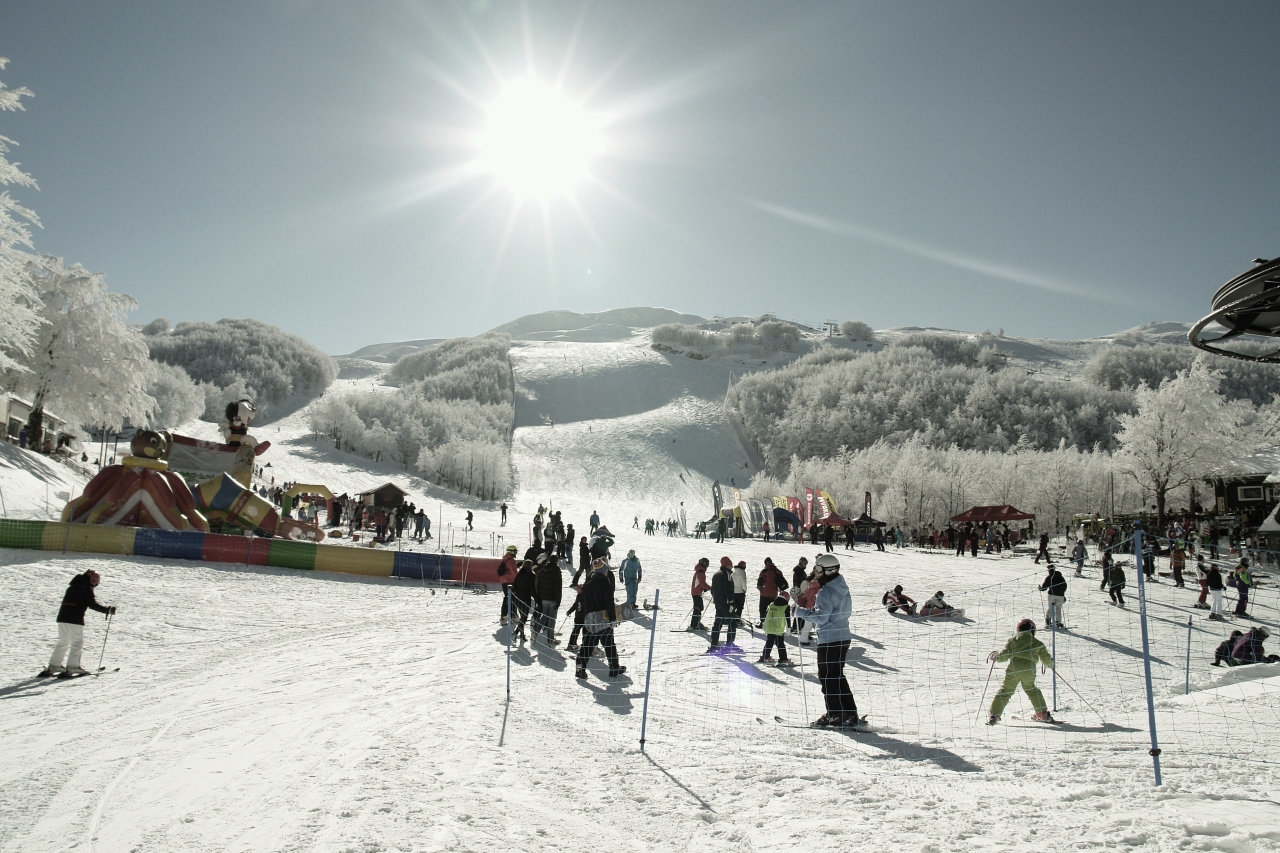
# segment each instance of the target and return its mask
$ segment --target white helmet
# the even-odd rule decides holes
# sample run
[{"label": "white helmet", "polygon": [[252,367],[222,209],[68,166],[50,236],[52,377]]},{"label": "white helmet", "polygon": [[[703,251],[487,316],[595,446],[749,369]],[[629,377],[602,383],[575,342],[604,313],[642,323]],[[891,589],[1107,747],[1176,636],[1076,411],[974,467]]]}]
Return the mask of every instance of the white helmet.
[{"label": "white helmet", "polygon": [[835,574],[839,572],[840,566],[838,559],[832,554],[828,553],[824,553],[816,558],[815,563],[815,569],[816,573],[824,575]]}]

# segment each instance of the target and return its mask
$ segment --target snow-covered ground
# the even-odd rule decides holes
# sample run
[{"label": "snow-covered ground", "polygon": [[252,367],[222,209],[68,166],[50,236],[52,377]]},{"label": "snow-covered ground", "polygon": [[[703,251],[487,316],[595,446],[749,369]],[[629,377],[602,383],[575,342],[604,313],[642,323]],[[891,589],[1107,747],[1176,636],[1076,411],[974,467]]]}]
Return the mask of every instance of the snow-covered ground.
[{"label": "snow-covered ground", "polygon": [[[630,523],[686,504],[691,521],[709,513],[709,480],[729,481],[747,460],[718,410],[731,365],[669,359],[629,340],[606,343],[538,342],[515,349],[518,427],[512,442],[519,483],[508,528],[499,528],[496,507],[436,490],[412,475],[340,452],[307,431],[305,410],[261,428],[273,476],[353,491],[392,479],[455,526],[471,508],[480,538],[500,535],[521,543],[537,503],[553,501],[580,530],[594,508],[619,535],[615,555],[634,547],[644,566],[641,598],[662,597],[654,631],[647,611],[618,630],[628,673],[611,681],[597,660],[584,684],[557,652],[519,648],[508,658],[497,596],[403,581],[147,559],[0,550],[0,851],[583,851],[1063,850],[1096,848],[1257,851],[1280,849],[1280,800],[1274,793],[1280,756],[1280,665],[1218,671],[1208,666],[1214,645],[1237,623],[1211,624],[1190,607],[1195,594],[1164,581],[1150,588],[1151,646],[1165,786],[1153,788],[1134,577],[1126,610],[1109,606],[1093,569],[1070,581],[1066,632],[1040,634],[1056,646],[1061,676],[1055,701],[1062,728],[1033,725],[1021,694],[996,728],[981,724],[988,651],[1001,645],[1022,615],[1042,621],[1041,571],[1027,555],[963,557],[910,550],[839,552],[854,596],[854,642],[847,675],[872,731],[848,734],[806,729],[822,702],[808,649],[789,647],[804,665],[788,672],[755,664],[763,641],[749,629],[738,634],[744,656],[705,657],[706,636],[686,633],[691,568],[698,557],[746,559],[752,579],[768,555],[786,572],[813,546],[646,537]],[[117,606],[99,678],[60,682],[33,679],[52,646],[56,608],[68,578],[90,566],[104,574],[99,599]],[[941,588],[965,620],[902,620],[878,608],[881,593],[897,581],[919,601]],[[6,455],[0,478],[5,497],[22,492],[26,517],[42,516],[43,482],[25,457]],[[1277,587],[1260,587],[1250,624],[1277,625]],[[84,662],[95,667],[102,649],[104,621],[90,613]],[[645,750],[638,750],[650,636],[655,647]],[[1185,671],[1190,615],[1190,693]],[[1038,679],[1052,702],[1050,675]]]}]

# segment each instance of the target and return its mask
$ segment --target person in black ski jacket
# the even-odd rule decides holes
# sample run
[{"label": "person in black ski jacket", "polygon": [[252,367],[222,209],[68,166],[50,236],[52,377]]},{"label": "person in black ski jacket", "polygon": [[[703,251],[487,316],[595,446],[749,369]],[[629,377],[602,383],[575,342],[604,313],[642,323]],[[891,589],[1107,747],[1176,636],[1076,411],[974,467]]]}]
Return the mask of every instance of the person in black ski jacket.
[{"label": "person in black ski jacket", "polygon": [[1208,618],[1215,621],[1224,621],[1223,610],[1223,604],[1224,584],[1220,569],[1217,565],[1211,563],[1206,573],[1206,582],[1212,598],[1211,612]]},{"label": "person in black ski jacket", "polygon": [[109,615],[116,613],[115,606],[104,606],[96,600],[94,589],[101,581],[100,575],[91,569],[72,578],[64,595],[57,618],[58,638],[47,668],[39,674],[44,677],[66,674],[77,675],[89,673],[81,665],[85,612],[90,609]]},{"label": "person in black ski jacket", "polygon": [[583,612],[583,642],[576,655],[575,677],[581,679],[587,678],[587,663],[597,645],[603,648],[609,667],[609,676],[614,677],[625,674],[626,668],[619,665],[613,627],[618,620],[613,595],[613,587],[606,575],[604,560],[597,558],[593,563],[593,571],[583,586],[576,606]]},{"label": "person in black ski jacket", "polygon": [[578,572],[588,572],[591,565],[591,559],[590,550],[587,538],[584,536],[580,538],[579,547],[579,563]]},{"label": "person in black ski jacket", "polygon": [[736,634],[737,620],[734,615],[733,601],[734,597],[734,584],[732,575],[733,563],[727,555],[721,559],[719,568],[712,577],[711,589],[715,610],[715,616],[711,634],[709,651],[718,649],[721,627],[727,628],[726,646],[733,647]]},{"label": "person in black ski jacket", "polygon": [[1045,618],[1045,627],[1050,628],[1056,623],[1057,627],[1065,628],[1063,612],[1066,598],[1067,583],[1064,577],[1053,563],[1049,563],[1047,574],[1039,589],[1047,592],[1047,606]]},{"label": "person in black ski jacket", "polygon": [[537,568],[535,586],[536,599],[539,603],[538,617],[534,624],[531,641],[536,641],[539,633],[543,633],[548,646],[557,645],[554,635],[556,615],[563,595],[563,575],[558,563],[559,557],[549,553]]},{"label": "person in black ski jacket", "polygon": [[1238,630],[1233,630],[1228,638],[1219,644],[1215,650],[1214,660],[1212,666],[1217,667],[1224,663],[1231,665],[1232,654],[1238,640],[1243,636],[1243,632]]},{"label": "person in black ski jacket", "polygon": [[793,569],[792,578],[792,588],[791,603],[789,607],[789,616],[792,632],[799,635],[800,621],[795,615],[796,600],[805,587],[809,571],[807,558],[801,557]]},{"label": "person in black ski jacket", "polygon": [[525,625],[529,615],[530,607],[536,599],[536,576],[534,570],[534,562],[526,559],[522,564],[516,576],[512,586],[512,590],[518,623],[515,629],[515,636],[520,640],[525,640]]},{"label": "person in black ski jacket", "polygon": [[1051,561],[1048,551],[1049,543],[1049,534],[1046,532],[1039,535],[1039,549],[1034,562],[1038,565],[1042,556],[1047,561]]},{"label": "person in black ski jacket", "polygon": [[757,578],[757,588],[760,596],[759,609],[761,626],[765,622],[768,608],[781,593],[788,590],[789,586],[784,574],[776,567],[771,559],[766,557],[764,563],[764,567]]}]

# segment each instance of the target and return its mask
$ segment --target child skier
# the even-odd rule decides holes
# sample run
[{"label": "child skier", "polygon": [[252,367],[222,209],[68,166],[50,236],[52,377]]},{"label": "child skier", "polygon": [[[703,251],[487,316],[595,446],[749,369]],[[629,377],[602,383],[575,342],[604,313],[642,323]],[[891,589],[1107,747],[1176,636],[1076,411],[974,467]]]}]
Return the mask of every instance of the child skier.
[{"label": "child skier", "polygon": [[1109,595],[1113,606],[1117,605],[1121,607],[1125,607],[1122,591],[1126,584],[1126,577],[1122,567],[1119,563],[1113,563],[1107,575],[1107,579],[1109,586]]},{"label": "child skier", "polygon": [[1230,667],[1232,660],[1232,654],[1237,641],[1243,636],[1243,632],[1238,630],[1233,630],[1228,638],[1218,645],[1215,650],[1214,659],[1212,666],[1217,667],[1226,662]]},{"label": "child skier", "polygon": [[1034,720],[1044,722],[1055,722],[1048,709],[1043,694],[1035,684],[1035,669],[1037,661],[1046,668],[1054,668],[1054,661],[1045,645],[1035,637],[1035,622],[1025,617],[1017,624],[1017,632],[1000,652],[992,651],[987,659],[994,663],[1009,661],[1003,682],[991,705],[988,725],[993,725],[1000,721],[1003,712],[1020,684],[1035,709]]},{"label": "child skier", "polygon": [[771,649],[776,646],[779,658],[778,667],[788,667],[793,665],[788,658],[784,636],[786,629],[789,598],[786,592],[779,592],[772,602],[767,608],[765,617],[762,621],[766,637],[766,641],[763,652],[757,662],[762,663],[771,662]]},{"label": "child skier", "polygon": [[905,594],[901,585],[896,585],[891,591],[887,591],[882,597],[882,605],[886,606],[890,614],[895,613],[901,608],[908,616],[916,616],[916,604],[914,600]]}]

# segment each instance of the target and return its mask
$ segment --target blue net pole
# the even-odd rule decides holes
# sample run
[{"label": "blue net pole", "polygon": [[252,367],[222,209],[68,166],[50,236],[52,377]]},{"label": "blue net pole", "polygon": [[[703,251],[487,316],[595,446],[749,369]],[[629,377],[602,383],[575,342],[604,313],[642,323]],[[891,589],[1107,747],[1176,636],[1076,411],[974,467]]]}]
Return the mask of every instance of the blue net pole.
[{"label": "blue net pole", "polygon": [[1193,628],[1193,616],[1188,616],[1187,647],[1185,677],[1185,686],[1184,695],[1189,695],[1189,677],[1191,657],[1192,632]]},{"label": "blue net pole", "polygon": [[1053,711],[1057,711],[1057,673],[1056,666],[1057,662],[1056,647],[1056,631],[1058,622],[1057,601],[1050,608],[1052,632],[1051,637],[1052,648],[1051,653],[1055,664],[1051,679],[1052,691]]},{"label": "blue net pole", "polygon": [[513,605],[513,598],[511,589],[507,589],[507,625],[508,629],[506,661],[506,700],[509,705],[511,692],[510,688],[511,682],[511,644],[513,631],[512,624],[514,620],[515,613]]},{"label": "blue net pole", "polygon": [[642,713],[642,726],[640,736],[640,750],[644,751],[646,739],[647,719],[647,712],[649,701],[652,663],[657,620],[659,611],[659,603],[660,589],[655,589],[653,610],[652,611],[650,644],[646,672],[645,689]]},{"label": "blue net pole", "polygon": [[1140,618],[1146,698],[1148,711],[1151,748],[1150,752],[1153,762],[1155,785],[1160,786],[1162,782],[1153,695],[1147,614],[1147,604],[1145,592],[1145,577],[1142,547],[1142,529],[1140,523],[1135,523],[1134,537],[1135,570],[1138,579],[1139,589]]}]

